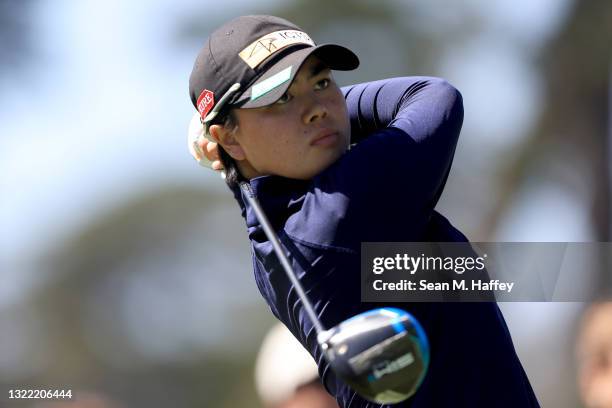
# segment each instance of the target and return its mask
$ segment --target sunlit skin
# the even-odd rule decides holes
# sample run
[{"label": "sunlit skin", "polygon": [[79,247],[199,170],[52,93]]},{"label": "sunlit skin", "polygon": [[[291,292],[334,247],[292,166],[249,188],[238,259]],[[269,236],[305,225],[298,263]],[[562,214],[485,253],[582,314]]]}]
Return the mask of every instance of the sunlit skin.
[{"label": "sunlit skin", "polygon": [[[350,137],[350,124],[345,100],[339,88],[331,76],[331,71],[315,56],[311,56],[303,64],[287,92],[274,104],[259,108],[235,110],[238,125],[233,129],[228,129],[220,125],[211,125],[210,130],[211,137],[222,146],[235,161],[241,174],[248,179],[264,175],[277,175],[297,179],[310,179],[322,171],[338,159],[348,148]],[[213,161],[213,168],[217,169],[221,167],[216,149],[216,144],[201,139],[198,144],[207,157]]]},{"label": "sunlit skin", "polygon": [[612,302],[603,302],[590,307],[584,316],[577,346],[577,356],[579,369],[578,376],[580,392],[586,407],[591,408],[612,408]]}]

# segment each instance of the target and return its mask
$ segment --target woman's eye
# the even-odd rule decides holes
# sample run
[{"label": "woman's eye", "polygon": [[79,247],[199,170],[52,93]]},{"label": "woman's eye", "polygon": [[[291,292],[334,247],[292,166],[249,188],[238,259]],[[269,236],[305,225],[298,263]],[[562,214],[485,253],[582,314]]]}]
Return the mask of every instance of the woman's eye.
[{"label": "woman's eye", "polygon": [[288,102],[292,99],[291,95],[287,92],[286,92],[274,103],[277,104],[284,104]]},{"label": "woman's eye", "polygon": [[325,78],[320,80],[316,83],[316,88],[319,89],[323,89],[327,88],[330,84],[330,80],[329,78]]}]

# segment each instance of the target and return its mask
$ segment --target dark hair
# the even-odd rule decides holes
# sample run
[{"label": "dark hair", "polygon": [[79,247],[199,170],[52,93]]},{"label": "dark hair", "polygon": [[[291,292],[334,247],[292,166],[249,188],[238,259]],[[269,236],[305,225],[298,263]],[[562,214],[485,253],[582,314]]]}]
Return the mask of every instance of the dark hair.
[{"label": "dark hair", "polygon": [[[227,185],[231,188],[237,187],[240,181],[244,180],[238,169],[236,162],[223,148],[219,143],[218,145],[218,149],[220,160],[225,170],[225,180]],[[229,130],[232,130],[239,125],[233,109],[230,110],[219,115],[215,119],[211,121],[210,125],[216,124],[220,125]]]}]

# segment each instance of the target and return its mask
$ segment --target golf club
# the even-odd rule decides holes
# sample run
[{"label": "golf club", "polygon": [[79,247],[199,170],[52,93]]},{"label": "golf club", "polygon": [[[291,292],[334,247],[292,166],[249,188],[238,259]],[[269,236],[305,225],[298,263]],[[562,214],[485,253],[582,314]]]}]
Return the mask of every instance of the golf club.
[{"label": "golf club", "polygon": [[359,314],[344,321],[328,330],[324,329],[291,266],[277,236],[247,182],[241,182],[240,187],[252,207],[285,271],[294,286],[317,333],[317,340],[334,372],[364,398],[377,403],[386,404],[398,403],[405,400],[414,394],[425,377],[429,363],[429,344],[423,329],[416,319],[407,312],[396,308],[379,308]]}]

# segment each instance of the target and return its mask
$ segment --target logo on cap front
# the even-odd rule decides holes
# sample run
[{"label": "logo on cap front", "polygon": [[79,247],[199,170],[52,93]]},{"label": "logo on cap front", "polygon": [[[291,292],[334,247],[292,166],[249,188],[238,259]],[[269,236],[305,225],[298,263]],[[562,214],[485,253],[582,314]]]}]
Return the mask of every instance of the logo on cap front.
[{"label": "logo on cap front", "polygon": [[256,40],[240,52],[239,55],[251,68],[255,68],[271,55],[290,45],[299,44],[306,44],[311,46],[315,45],[312,39],[304,32],[296,30],[282,30],[267,34]]},{"label": "logo on cap front", "polygon": [[211,90],[204,89],[201,93],[197,101],[197,109],[200,115],[203,120],[214,105],[214,94]]}]

